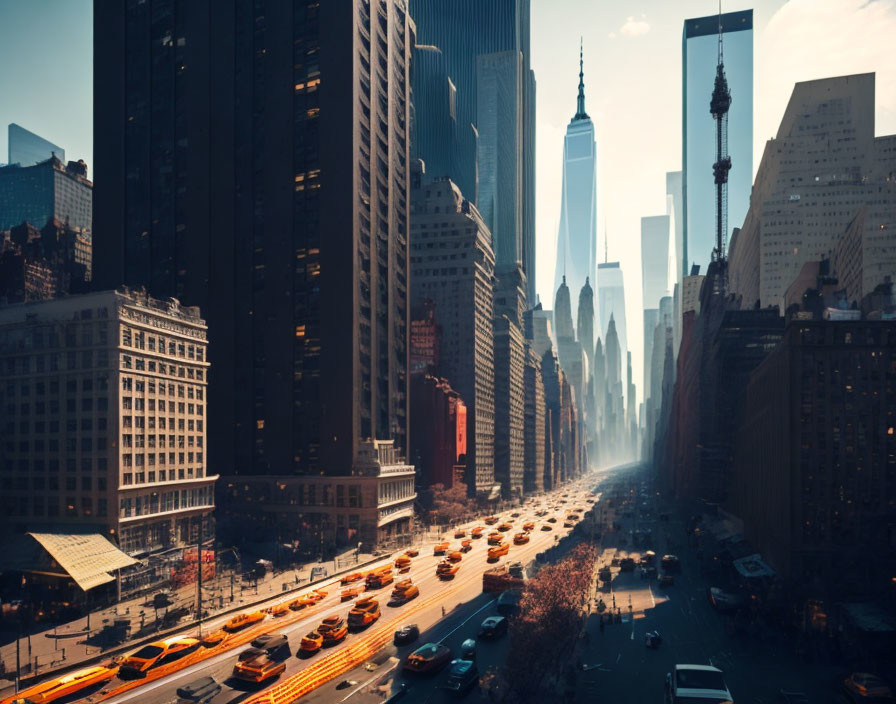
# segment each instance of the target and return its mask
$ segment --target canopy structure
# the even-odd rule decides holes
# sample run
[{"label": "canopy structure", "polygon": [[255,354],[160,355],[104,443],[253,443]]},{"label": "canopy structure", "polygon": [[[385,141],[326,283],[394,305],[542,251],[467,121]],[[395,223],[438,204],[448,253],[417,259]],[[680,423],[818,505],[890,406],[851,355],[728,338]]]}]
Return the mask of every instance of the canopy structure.
[{"label": "canopy structure", "polygon": [[96,534],[27,533],[6,547],[0,557],[0,569],[72,579],[85,591],[114,580],[113,571],[138,563],[103,536]]},{"label": "canopy structure", "polygon": [[740,575],[747,578],[774,577],[776,572],[764,562],[759,554],[754,554],[733,561],[733,565]]}]

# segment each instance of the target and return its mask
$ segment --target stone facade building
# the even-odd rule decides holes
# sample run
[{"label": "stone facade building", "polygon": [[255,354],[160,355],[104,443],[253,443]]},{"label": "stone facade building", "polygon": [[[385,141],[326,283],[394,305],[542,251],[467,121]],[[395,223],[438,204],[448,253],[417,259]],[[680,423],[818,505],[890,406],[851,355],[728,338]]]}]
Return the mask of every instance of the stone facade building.
[{"label": "stone facade building", "polygon": [[143,556],[196,543],[200,534],[213,539],[214,486],[218,477],[207,468],[208,366],[206,325],[195,308],[183,307],[176,300],[161,301],[133,291],[123,290],[80,295],[51,301],[13,305],[0,309],[0,406],[3,410],[2,481],[3,528],[14,533],[33,530],[100,533],[131,555]]}]

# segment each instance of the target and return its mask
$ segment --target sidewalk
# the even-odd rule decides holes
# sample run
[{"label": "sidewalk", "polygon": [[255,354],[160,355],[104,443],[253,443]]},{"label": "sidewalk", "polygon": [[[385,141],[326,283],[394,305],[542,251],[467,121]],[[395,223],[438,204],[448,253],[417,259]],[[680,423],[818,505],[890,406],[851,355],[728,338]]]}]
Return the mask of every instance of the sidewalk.
[{"label": "sidewalk", "polygon": [[[152,594],[128,600],[56,627],[34,632],[0,648],[0,676],[11,680],[15,677],[18,645],[21,678],[36,677],[58,669],[72,667],[110,651],[126,648],[128,643],[136,643],[159,631],[185,627],[196,620],[197,584],[193,583],[172,591],[172,601],[170,605],[157,611],[152,604]],[[203,605],[206,618],[237,609],[243,605],[255,603],[307,586],[311,580],[312,568],[324,567],[328,579],[337,574],[335,560],[305,564],[298,569],[269,574],[257,582],[242,582],[239,574],[225,573],[203,584]],[[120,643],[109,640],[114,623],[127,620],[129,637]],[[361,554],[355,564],[342,568],[340,572],[350,571],[357,565],[375,559],[373,555]],[[183,617],[166,623],[165,614],[183,609]]]}]

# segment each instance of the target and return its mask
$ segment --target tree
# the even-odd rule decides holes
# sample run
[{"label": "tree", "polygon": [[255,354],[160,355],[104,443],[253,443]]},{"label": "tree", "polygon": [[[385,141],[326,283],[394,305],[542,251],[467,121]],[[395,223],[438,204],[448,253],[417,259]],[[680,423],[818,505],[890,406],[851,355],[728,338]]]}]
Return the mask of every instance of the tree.
[{"label": "tree", "polygon": [[435,484],[431,487],[432,495],[432,507],[430,511],[430,520],[434,522],[450,523],[462,521],[469,515],[473,508],[473,503],[467,496],[465,483],[456,482],[451,488],[445,488],[443,484]]},{"label": "tree", "polygon": [[[522,702],[540,699],[540,692],[547,676],[561,674],[563,664],[571,657],[582,626],[582,612],[593,583],[593,572],[598,553],[592,544],[581,544],[557,564],[544,566],[527,584],[522,595],[519,614],[511,623],[511,643],[504,669],[504,676],[509,688],[505,699]],[[545,658],[545,652],[551,652],[551,657]]]}]

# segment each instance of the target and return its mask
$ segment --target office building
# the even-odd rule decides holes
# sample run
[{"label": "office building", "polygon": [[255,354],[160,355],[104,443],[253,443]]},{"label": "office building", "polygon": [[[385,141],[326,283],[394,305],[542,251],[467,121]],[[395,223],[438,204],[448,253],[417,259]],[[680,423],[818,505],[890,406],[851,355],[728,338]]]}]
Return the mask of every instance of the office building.
[{"label": "office building", "polygon": [[[530,0],[457,0],[447,3],[442,0],[410,0],[408,5],[410,14],[416,26],[416,37],[419,44],[438,47],[445,58],[447,73],[456,89],[456,120],[458,131],[456,152],[457,162],[449,176],[459,187],[462,193],[484,212],[478,197],[477,152],[479,143],[486,138],[478,122],[477,63],[479,55],[513,52],[519,53],[522,60],[523,157],[522,215],[522,265],[527,277],[527,299],[535,302],[535,79],[530,62]],[[429,122],[428,105],[415,104],[416,118],[419,123]],[[429,157],[421,150],[417,155],[426,162]],[[443,175],[430,170],[433,178]]]},{"label": "office building", "polygon": [[892,540],[896,499],[896,438],[891,410],[896,402],[896,332],[893,321],[792,320],[778,346],[752,373],[745,391],[743,418],[732,450],[734,464],[730,510],[743,521],[744,535],[799,598],[832,601],[888,597],[892,592],[892,566],[896,557]]},{"label": "office building", "polygon": [[536,353],[540,357],[553,346],[553,311],[543,309],[540,302],[533,308],[524,312],[524,326],[525,336]]},{"label": "office building", "polygon": [[[427,175],[434,178],[450,178],[456,181],[459,168],[459,130],[468,130],[473,137],[474,127],[470,125],[459,126],[457,122],[457,89],[448,72],[445,55],[438,47],[418,44],[413,49],[411,148],[412,159],[421,159],[425,163]],[[475,191],[471,195],[475,202]]]},{"label": "office building", "polygon": [[410,376],[418,375],[435,374],[439,366],[439,349],[441,333],[436,317],[435,304],[430,300],[425,300],[420,304],[412,307],[410,330]]},{"label": "office building", "polygon": [[83,161],[65,163],[53,156],[44,161],[27,167],[13,164],[0,168],[0,231],[27,222],[41,229],[53,218],[75,230],[90,235],[92,227],[93,184],[87,177],[87,168]]},{"label": "office building", "polygon": [[16,164],[22,167],[32,166],[38,164],[54,157],[65,164],[65,150],[32,132],[14,123],[9,123],[8,128],[8,165]]},{"label": "office building", "polygon": [[467,407],[467,442],[466,483],[470,493],[495,498],[501,494],[495,482],[494,465],[495,424],[494,291],[495,261],[490,234],[475,206],[462,195],[459,188],[450,180],[440,179],[425,181],[422,175],[414,180],[410,239],[411,299],[414,306],[425,300],[433,301],[441,330],[439,372],[461,396]]},{"label": "office building", "polygon": [[517,50],[479,55],[476,62],[477,82],[477,112],[476,121],[479,138],[477,155],[478,191],[476,204],[492,235],[497,267],[512,267],[523,260],[524,158],[523,66],[522,55]]},{"label": "office building", "polygon": [[[410,67],[413,27],[402,0],[388,0],[373,11],[363,0],[336,3],[238,4],[231,13],[193,4],[182,13],[150,13],[147,5],[99,1],[94,5],[94,137],[97,178],[103,183],[96,198],[94,268],[97,286],[122,282],[202,307],[213,333],[209,350],[217,371],[211,386],[212,461],[227,479],[222,485],[234,531],[243,540],[263,540],[280,533],[311,544],[323,534],[351,543],[358,528],[308,508],[311,497],[290,498],[283,477],[319,482],[335,476],[349,477],[370,451],[369,442],[394,441],[390,451],[400,458],[407,455],[408,287]],[[381,533],[409,522],[384,510],[377,530]]]},{"label": "office building", "polygon": [[598,265],[597,280],[598,319],[601,325],[599,338],[607,339],[610,319],[614,318],[621,356],[623,359],[628,348],[625,302],[624,278],[619,262],[603,262]]},{"label": "office building", "polygon": [[641,217],[641,257],[642,279],[642,304],[644,309],[656,308],[660,299],[668,294],[671,288],[669,278],[669,260],[674,242],[669,215]]},{"label": "office building", "polygon": [[782,306],[785,293],[807,261],[816,261],[829,257],[844,239],[854,243],[851,259],[843,249],[841,258],[852,272],[862,269],[861,281],[847,271],[835,272],[849,282],[850,300],[858,302],[889,276],[896,281],[896,249],[893,245],[896,214],[896,135],[875,137],[875,75],[870,73],[796,83],[775,139],[767,141],[752,190],[750,207],[729,251],[730,291],[740,298],[742,307]]},{"label": "office building", "polygon": [[682,273],[686,273],[693,262],[706,269],[716,243],[716,190],[713,167],[716,157],[715,122],[709,108],[714,85],[718,58],[720,24],[722,33],[725,69],[732,100],[728,116],[728,153],[732,162],[728,178],[728,198],[727,221],[735,225],[742,222],[749,206],[752,177],[753,130],[753,11],[746,10],[684,20],[682,45],[682,162],[683,222]]},{"label": "office building", "polygon": [[689,267],[684,258],[683,213],[684,206],[683,199],[683,173],[679,171],[666,173],[667,214],[670,219],[670,226],[674,235],[672,253],[674,257],[674,275],[670,279],[672,284],[679,283],[683,277],[687,275]]},{"label": "office building", "polygon": [[207,330],[198,310],[123,289],[0,308],[0,407],[4,409],[3,526],[7,532],[98,533],[132,556],[142,556],[195,544],[200,534],[213,539],[214,486],[218,476],[208,471],[207,419],[209,363],[207,355]]},{"label": "office building", "polygon": [[411,459],[417,470],[417,491],[425,491],[437,483],[448,489],[452,488],[458,467],[462,467],[466,457],[466,406],[458,393],[452,389],[449,381],[426,374],[411,376],[411,412],[414,419],[414,431],[411,436]]},{"label": "office building", "polygon": [[577,338],[581,345],[589,361],[589,367],[593,361],[594,341],[594,307],[593,303],[594,295],[588,277],[579,294],[577,313]]},{"label": "office building", "polygon": [[546,451],[546,411],[544,381],[541,372],[541,357],[527,339],[524,361],[524,425],[523,490],[525,494],[543,491],[545,474],[549,472],[545,465]]},{"label": "office building", "polygon": [[522,333],[517,324],[506,315],[502,315],[494,320],[495,435],[494,448],[494,471],[495,481],[500,483],[503,499],[520,499],[523,493],[524,455],[524,429],[525,401],[524,386],[526,349]]},{"label": "office building", "polygon": [[[595,270],[597,259],[597,228],[598,160],[594,126],[585,108],[585,100],[582,56],[580,51],[580,64],[577,109],[568,126],[564,140],[560,222],[558,236],[558,246],[555,270],[555,291],[559,288],[562,280],[568,281],[573,290],[577,290],[588,281],[598,281]],[[577,319],[577,301],[572,308],[573,321]],[[606,326],[606,320],[598,316],[598,322]]]},{"label": "office building", "polygon": [[57,296],[86,292],[91,278],[91,260],[92,248],[89,234],[74,230],[52,217],[40,230],[27,222],[13,227],[7,232],[0,235],[0,302],[10,303],[52,299]]}]

